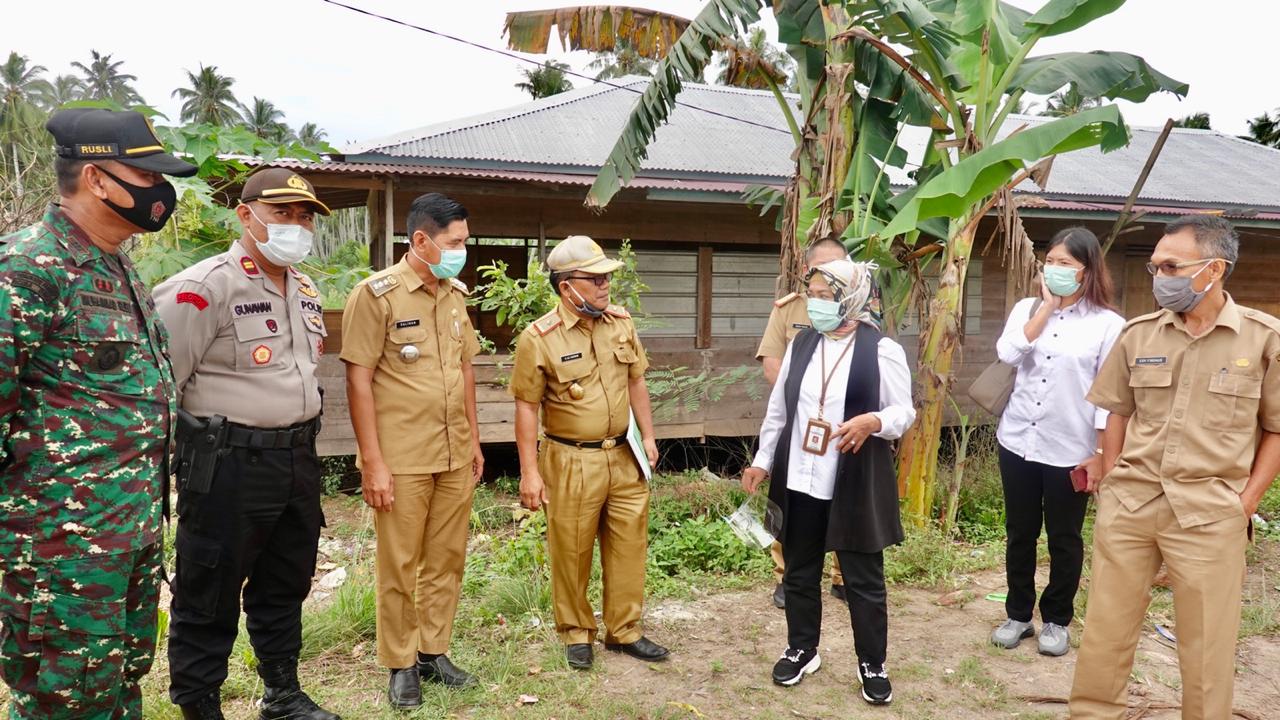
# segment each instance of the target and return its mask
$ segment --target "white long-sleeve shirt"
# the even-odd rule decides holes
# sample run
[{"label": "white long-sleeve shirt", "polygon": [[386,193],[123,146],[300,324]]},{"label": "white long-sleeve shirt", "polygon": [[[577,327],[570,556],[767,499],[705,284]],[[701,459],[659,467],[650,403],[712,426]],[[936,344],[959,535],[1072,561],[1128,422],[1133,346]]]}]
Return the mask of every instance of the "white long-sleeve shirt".
[{"label": "white long-sleeve shirt", "polygon": [[1001,446],[1026,460],[1057,467],[1073,467],[1093,455],[1097,446],[1097,431],[1105,428],[1107,412],[1088,402],[1086,398],[1098,371],[1124,326],[1125,320],[1112,310],[1096,308],[1083,301],[1055,312],[1050,316],[1043,331],[1034,342],[1027,339],[1023,329],[1029,320],[1034,299],[1027,297],[1016,304],[997,343],[997,355],[1001,361],[1017,368],[1013,392],[999,423],[997,438]]},{"label": "white long-sleeve shirt", "polygon": [[[843,417],[846,393],[854,348],[840,357],[847,344],[855,342],[855,333],[834,342],[824,336],[816,348],[802,379],[791,433],[787,488],[827,501],[833,497],[839,453],[834,435],[835,429],[848,418]],[[872,413],[881,420],[881,429],[873,435],[888,440],[900,438],[916,418],[911,396],[911,377],[904,350],[897,342],[885,337],[877,345],[880,382],[880,409]],[[769,471],[786,419],[784,389],[791,367],[793,343],[787,347],[776,382],[770,394],[767,411],[760,430],[759,448],[751,464]],[[823,345],[826,353],[826,371],[831,374],[824,405],[824,420],[832,425],[832,437],[825,454],[820,456],[802,450],[802,440],[808,421],[817,418],[823,367],[822,359]]]}]

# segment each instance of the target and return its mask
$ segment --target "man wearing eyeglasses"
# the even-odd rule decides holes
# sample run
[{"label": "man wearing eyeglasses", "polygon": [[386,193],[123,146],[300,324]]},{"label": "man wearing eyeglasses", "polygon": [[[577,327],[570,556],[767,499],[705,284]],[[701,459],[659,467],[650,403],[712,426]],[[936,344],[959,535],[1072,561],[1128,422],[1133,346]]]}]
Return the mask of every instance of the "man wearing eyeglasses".
[{"label": "man wearing eyeglasses", "polygon": [[[646,561],[649,488],[627,441],[629,418],[633,413],[650,467],[658,461],[645,374],[648,363],[627,310],[609,303],[610,274],[621,266],[587,236],[571,236],[557,245],[546,258],[551,284],[560,296],[557,307],[531,324],[519,337],[510,387],[516,403],[516,440],[521,462],[521,504],[532,510],[546,507],[555,622],[571,668],[590,669],[597,624],[587,593],[594,544],[599,536],[603,577],[603,614],[606,648],[646,661],[664,660],[669,650],[642,636],[641,625]],[[539,449],[537,441],[539,409],[546,438]]]},{"label": "man wearing eyeglasses", "polygon": [[1280,466],[1280,321],[1260,311],[1236,305],[1223,286],[1238,256],[1238,237],[1229,223],[1217,216],[1186,216],[1168,225],[1148,264],[1159,311],[1131,320],[1105,360],[1087,399],[1111,413],[1101,440],[1102,463],[1089,600],[1070,704],[1071,718],[1119,720],[1125,715],[1129,674],[1149,601],[1150,584],[1163,559],[1173,587],[1184,718],[1228,718],[1232,713],[1233,675],[1249,520]]}]

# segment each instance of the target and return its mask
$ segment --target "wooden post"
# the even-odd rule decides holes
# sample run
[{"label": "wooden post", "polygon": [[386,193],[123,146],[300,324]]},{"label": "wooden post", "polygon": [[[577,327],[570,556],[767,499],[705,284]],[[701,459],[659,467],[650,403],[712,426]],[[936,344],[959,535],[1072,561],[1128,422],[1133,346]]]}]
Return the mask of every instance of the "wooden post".
[{"label": "wooden post", "polygon": [[379,190],[369,190],[366,207],[367,211],[368,239],[370,258],[370,266],[375,270],[387,267],[387,259],[383,254],[384,250],[383,239],[384,233],[385,213],[383,205],[383,193]]},{"label": "wooden post", "polygon": [[539,222],[537,252],[537,256],[539,264],[544,263],[546,259],[547,250],[546,245],[545,222],[540,217]]},{"label": "wooden post", "polygon": [[698,250],[696,270],[697,274],[696,296],[697,300],[697,326],[695,348],[700,349],[710,348],[712,343],[712,300],[713,278],[713,248],[709,246],[700,246]]},{"label": "wooden post", "polygon": [[394,262],[394,227],[395,223],[394,206],[394,176],[387,176],[384,194],[385,198],[384,254],[385,263],[382,267],[388,267]]}]

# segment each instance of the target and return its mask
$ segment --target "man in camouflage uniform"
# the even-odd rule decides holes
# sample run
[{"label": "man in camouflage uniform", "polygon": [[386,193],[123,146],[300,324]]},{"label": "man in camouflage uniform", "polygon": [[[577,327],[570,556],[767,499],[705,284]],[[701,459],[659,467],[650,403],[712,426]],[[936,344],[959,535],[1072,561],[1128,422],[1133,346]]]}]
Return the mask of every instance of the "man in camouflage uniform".
[{"label": "man in camouflage uniform", "polygon": [[145,119],[139,113],[81,109],[58,112],[45,125],[56,140],[59,199],[37,224],[0,240],[0,568],[0,672],[11,691],[10,718],[141,718],[140,680],[150,669],[155,642],[161,556],[160,523],[172,421],[176,412],[165,332],[143,284],[120,245],[134,234],[162,228],[176,206],[176,192],[161,174],[189,176],[197,169],[166,154]]}]

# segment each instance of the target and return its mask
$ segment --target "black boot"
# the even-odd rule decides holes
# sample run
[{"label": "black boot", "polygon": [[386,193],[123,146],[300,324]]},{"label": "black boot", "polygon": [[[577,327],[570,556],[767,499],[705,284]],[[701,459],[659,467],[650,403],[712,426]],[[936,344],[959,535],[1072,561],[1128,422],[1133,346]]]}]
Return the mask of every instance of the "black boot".
[{"label": "black boot", "polygon": [[265,685],[265,690],[261,704],[260,720],[340,720],[339,716],[321,708],[301,690],[297,677],[297,658],[287,658],[278,660],[260,661],[258,672]]},{"label": "black boot", "polygon": [[221,712],[219,691],[215,691],[199,699],[193,703],[180,706],[184,720],[226,720]]}]

